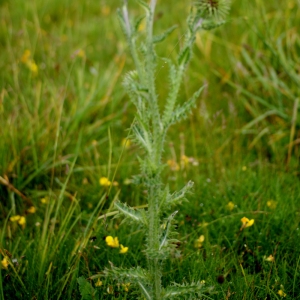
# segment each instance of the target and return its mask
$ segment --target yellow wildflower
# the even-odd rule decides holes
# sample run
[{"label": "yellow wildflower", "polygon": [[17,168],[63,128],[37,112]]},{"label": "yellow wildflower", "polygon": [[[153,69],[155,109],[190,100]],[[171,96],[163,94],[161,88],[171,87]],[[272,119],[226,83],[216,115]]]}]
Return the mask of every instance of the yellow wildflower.
[{"label": "yellow wildflower", "polygon": [[123,287],[125,292],[128,292],[129,290],[130,283],[124,283],[126,284],[122,284],[122,288]]},{"label": "yellow wildflower", "polygon": [[268,200],[267,202],[267,206],[271,209],[275,209],[277,205],[277,202],[273,200]]},{"label": "yellow wildflower", "polygon": [[76,52],[76,56],[78,57],[85,58],[85,51],[82,49],[78,49]]},{"label": "yellow wildflower", "polygon": [[29,61],[31,54],[30,50],[26,49],[23,54],[21,58],[21,62],[25,64]]},{"label": "yellow wildflower", "polygon": [[185,156],[187,155],[182,155],[181,158],[182,163],[185,165],[187,165],[190,161],[189,157]]},{"label": "yellow wildflower", "polygon": [[249,220],[248,218],[244,217],[241,219],[242,225],[241,230],[247,227],[249,227],[253,225],[255,220],[253,219]]},{"label": "yellow wildflower", "polygon": [[203,236],[202,234],[195,242],[195,248],[201,248],[202,246],[203,241],[204,243],[205,238],[204,234]]},{"label": "yellow wildflower", "polygon": [[167,163],[172,171],[178,171],[180,168],[178,164],[175,160],[168,160]]},{"label": "yellow wildflower", "polygon": [[33,214],[36,212],[36,208],[33,206],[31,206],[28,210],[27,208],[27,212]]},{"label": "yellow wildflower", "polygon": [[253,225],[255,220],[253,219],[252,219],[248,221],[245,227],[249,227]]},{"label": "yellow wildflower", "polygon": [[99,287],[103,285],[102,281],[100,281],[99,277],[97,281],[95,284],[96,287]]},{"label": "yellow wildflower", "polygon": [[26,222],[26,218],[23,216],[21,216],[18,222],[18,224],[22,226],[22,228],[25,228]]},{"label": "yellow wildflower", "polygon": [[33,74],[33,75],[37,75],[38,71],[38,67],[36,63],[32,60],[30,60],[27,62],[27,66],[29,69]]},{"label": "yellow wildflower", "polygon": [[247,170],[247,166],[243,166],[242,169],[242,171],[246,171]]},{"label": "yellow wildflower", "polygon": [[268,256],[269,257],[264,258],[264,260],[270,262],[274,262],[275,259],[273,255],[272,254]]},{"label": "yellow wildflower", "polygon": [[207,282],[205,280],[201,280],[200,282],[201,284],[205,284]]},{"label": "yellow wildflower", "polygon": [[109,6],[107,5],[103,5],[101,11],[101,12],[104,16],[108,16],[110,14],[110,10],[111,11]]},{"label": "yellow wildflower", "polygon": [[231,211],[233,210],[235,206],[233,202],[229,201],[231,202],[228,202],[228,204],[226,206],[227,209]]},{"label": "yellow wildflower", "polygon": [[286,297],[286,293],[283,292],[283,290],[279,290],[277,293],[278,295],[282,297]]},{"label": "yellow wildflower", "polygon": [[110,186],[111,185],[111,181],[107,180],[109,179],[105,177],[101,177],[99,180],[100,185],[103,186]]},{"label": "yellow wildflower", "polygon": [[108,246],[112,247],[113,248],[118,248],[119,246],[119,242],[118,237],[113,238],[112,236],[107,236],[105,240]]},{"label": "yellow wildflower", "polygon": [[10,219],[11,222],[16,222],[20,220],[21,216],[20,215],[17,215],[10,217]]},{"label": "yellow wildflower", "polygon": [[38,71],[38,67],[36,63],[29,57],[31,57],[31,53],[29,49],[25,50],[21,58],[21,62],[25,64],[26,64],[29,69],[33,74],[33,75],[37,75]]},{"label": "yellow wildflower", "polygon": [[42,202],[40,203],[47,204],[49,200],[49,198],[48,197],[45,197],[40,200]]},{"label": "yellow wildflower", "polygon": [[1,262],[3,268],[7,269],[9,265],[9,263],[7,257],[5,256]]},{"label": "yellow wildflower", "polygon": [[120,245],[121,249],[119,253],[124,254],[128,251],[128,247],[124,247],[122,244]]}]

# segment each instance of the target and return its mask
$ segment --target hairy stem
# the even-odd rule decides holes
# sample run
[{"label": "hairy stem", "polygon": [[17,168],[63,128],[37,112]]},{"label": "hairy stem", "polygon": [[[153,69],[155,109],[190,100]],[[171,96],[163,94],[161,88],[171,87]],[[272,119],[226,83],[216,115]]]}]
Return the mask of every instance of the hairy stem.
[{"label": "hairy stem", "polygon": [[[159,198],[158,191],[159,187],[155,184],[152,184],[149,188],[148,206],[149,216],[149,223],[148,244],[148,248],[151,253],[150,257],[148,257],[148,261],[149,269],[152,279],[152,285],[154,296],[156,300],[160,299],[161,291],[161,264],[159,260],[152,254],[159,250],[160,223],[159,204]],[[153,179],[156,181],[158,178]]]}]

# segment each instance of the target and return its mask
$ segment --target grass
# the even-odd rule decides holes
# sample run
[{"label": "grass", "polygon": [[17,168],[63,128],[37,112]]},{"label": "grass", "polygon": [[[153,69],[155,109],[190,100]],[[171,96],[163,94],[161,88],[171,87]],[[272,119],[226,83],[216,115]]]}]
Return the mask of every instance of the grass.
[{"label": "grass", "polygon": [[[122,142],[132,121],[133,110],[121,86],[122,77],[132,66],[115,13],[119,1],[108,2],[52,0],[44,4],[37,1],[18,1],[14,3],[2,0],[0,12],[1,19],[0,34],[0,133],[0,237],[1,259],[7,258],[8,265],[1,263],[0,282],[0,299],[81,299],[77,279],[82,276],[88,278],[112,264],[127,267],[144,264],[142,235],[138,227],[122,226],[121,219],[113,218],[112,202],[118,198],[135,206],[144,205],[144,191],[139,187],[129,183],[128,179],[138,173],[136,156],[140,152],[133,144],[126,148]],[[233,3],[230,23],[212,32],[199,34],[192,63],[182,91],[182,99],[189,98],[192,92],[204,83],[208,84],[190,118],[172,130],[165,154],[165,161],[171,165],[164,175],[172,190],[180,188],[189,180],[195,181],[195,189],[188,202],[183,204],[178,214],[178,228],[180,243],[171,260],[166,264],[163,280],[167,282],[184,282],[205,280],[207,286],[214,286],[215,294],[208,296],[214,299],[281,299],[280,291],[286,294],[286,299],[299,299],[300,264],[299,237],[300,208],[299,203],[299,67],[300,40],[297,29],[299,25],[299,2],[274,3],[252,2]],[[158,48],[160,55],[171,56],[179,49],[181,32],[185,20],[179,12],[187,9],[184,1],[171,5],[161,2],[156,24],[158,32],[177,21],[179,29],[172,34],[167,48]],[[136,299],[134,287],[121,286],[102,278],[102,285],[96,288],[97,277],[91,281],[102,299]],[[130,248],[126,254],[120,254],[119,250],[107,247],[103,238],[108,235],[118,236],[120,243]],[[161,98],[165,95],[163,79],[166,75],[163,62],[157,77]],[[100,186],[99,179],[104,176],[119,184],[111,187]],[[256,220],[253,226],[240,230],[243,216]],[[9,220],[14,215],[26,216],[25,227]],[[203,234],[204,238],[201,247],[195,247],[195,242]],[[25,59],[24,52],[30,50],[30,56]],[[189,163],[182,159],[182,155],[189,157]],[[30,213],[32,205],[36,208],[36,213]],[[266,261],[272,254],[275,261]],[[229,201],[235,206],[230,210]]]}]

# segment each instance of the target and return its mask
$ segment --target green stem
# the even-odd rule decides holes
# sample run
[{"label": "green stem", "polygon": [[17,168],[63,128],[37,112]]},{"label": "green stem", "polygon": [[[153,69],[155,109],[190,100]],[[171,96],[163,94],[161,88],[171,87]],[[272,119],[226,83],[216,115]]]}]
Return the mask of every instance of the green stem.
[{"label": "green stem", "polygon": [[148,259],[149,269],[153,281],[153,285],[154,299],[159,300],[161,297],[161,264],[160,260],[154,257],[153,254],[159,250],[160,225],[159,200],[159,194],[158,192],[159,188],[157,184],[159,178],[155,178],[154,181],[155,181],[149,188],[148,208],[149,216],[149,227],[148,244],[148,248],[151,253],[150,257]]},{"label": "green stem", "polygon": [[[156,0],[151,0],[150,4],[150,8],[147,15],[147,41],[146,64],[146,74],[147,84],[149,96],[150,112],[152,121],[153,131],[153,137],[155,146],[159,140],[162,132],[160,116],[157,97],[156,93],[155,80],[155,68],[156,70],[155,54],[153,42],[153,31],[154,15],[156,3]],[[158,150],[160,148],[156,146],[153,155],[152,159],[155,163],[160,164],[160,154]]]}]

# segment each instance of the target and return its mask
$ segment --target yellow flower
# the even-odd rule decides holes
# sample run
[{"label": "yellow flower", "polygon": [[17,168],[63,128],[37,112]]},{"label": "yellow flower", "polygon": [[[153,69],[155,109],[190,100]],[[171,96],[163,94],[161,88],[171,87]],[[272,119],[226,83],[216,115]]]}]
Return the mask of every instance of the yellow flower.
[{"label": "yellow flower", "polygon": [[252,219],[248,221],[245,227],[249,227],[253,225],[255,221],[256,220]]},{"label": "yellow flower", "polygon": [[10,217],[10,219],[11,222],[16,222],[20,220],[21,216],[20,215],[17,215]]},{"label": "yellow flower", "polygon": [[275,259],[273,255],[272,254],[270,255],[263,260],[270,262],[274,262]]},{"label": "yellow flower", "polygon": [[9,263],[7,257],[5,256],[1,262],[3,268],[7,269],[9,265]]},{"label": "yellow flower", "polygon": [[286,293],[283,292],[283,290],[279,290],[277,293],[278,295],[282,297],[286,297]]},{"label": "yellow flower", "polygon": [[27,62],[27,66],[29,69],[33,74],[33,75],[37,75],[38,71],[38,67],[36,63],[32,60],[30,60]]},{"label": "yellow flower", "polygon": [[202,234],[195,242],[195,248],[201,248],[202,246],[203,241],[204,243],[205,238],[204,234],[203,236]]},{"label": "yellow flower", "polygon": [[31,54],[30,50],[26,49],[23,54],[21,58],[21,62],[25,64],[28,62],[31,55]]},{"label": "yellow flower", "polygon": [[228,204],[226,206],[227,209],[231,211],[233,210],[235,206],[233,202],[229,201],[231,202],[228,202]]},{"label": "yellow flower", "polygon": [[85,51],[82,49],[78,49],[76,52],[76,56],[83,58],[85,57]]},{"label": "yellow flower", "polygon": [[247,166],[243,166],[242,169],[242,171],[246,171],[247,170]]},{"label": "yellow flower", "polygon": [[104,16],[108,16],[110,14],[110,10],[111,11],[109,6],[107,5],[103,5],[101,11],[101,12]]},{"label": "yellow flower", "polygon": [[26,222],[26,218],[23,216],[21,216],[18,222],[18,224],[22,226],[22,228],[25,228]]},{"label": "yellow flower", "polygon": [[187,155],[182,155],[181,158],[181,160],[184,165],[188,165],[188,164],[190,161],[189,157],[185,156]]},{"label": "yellow flower", "polygon": [[244,217],[241,219],[242,225],[241,230],[247,227],[249,227],[253,225],[255,220],[253,219],[249,220],[248,218]]},{"label": "yellow flower", "polygon": [[128,251],[128,247],[124,247],[122,244],[120,245],[121,249],[119,253],[124,254]]},{"label": "yellow flower", "polygon": [[36,208],[33,206],[31,206],[28,210],[27,208],[27,212],[33,214],[36,212]]},{"label": "yellow flower", "polygon": [[105,177],[101,177],[99,180],[99,184],[102,186],[110,186],[111,185],[111,181],[107,180],[109,179]]},{"label": "yellow flower", "polygon": [[122,284],[122,288],[123,287],[125,292],[128,292],[129,290],[130,283],[124,283],[126,284]]},{"label": "yellow flower", "polygon": [[118,237],[113,238],[112,236],[107,236],[105,240],[108,246],[112,247],[113,248],[118,248],[119,246],[119,242]]},{"label": "yellow flower", "polygon": [[267,206],[271,209],[275,209],[277,205],[277,202],[273,200],[268,200],[267,202]]},{"label": "yellow flower", "polygon": [[102,281],[100,281],[99,277],[97,281],[95,284],[96,287],[99,287],[103,285]]},{"label": "yellow flower", "polygon": [[49,198],[48,197],[45,197],[40,200],[42,202],[40,203],[47,204],[49,200]]},{"label": "yellow flower", "polygon": [[180,168],[178,164],[175,160],[168,160],[167,163],[172,171],[178,171]]}]

